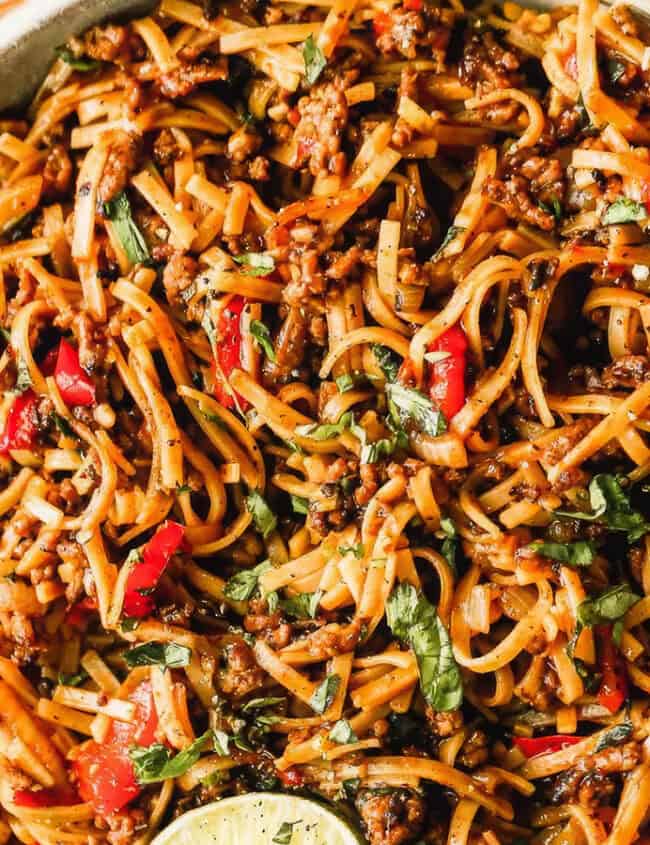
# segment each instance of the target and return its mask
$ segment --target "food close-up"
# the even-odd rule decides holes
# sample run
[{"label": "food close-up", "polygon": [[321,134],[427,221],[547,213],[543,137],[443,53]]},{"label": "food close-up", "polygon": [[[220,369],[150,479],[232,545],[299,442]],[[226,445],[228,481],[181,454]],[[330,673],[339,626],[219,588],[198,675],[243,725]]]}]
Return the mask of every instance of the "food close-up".
[{"label": "food close-up", "polygon": [[[0,5],[0,79],[0,141],[0,845],[648,845],[650,841],[650,2],[515,3],[486,0],[162,0],[158,3],[23,0]],[[41,65],[49,68],[23,103],[19,92]]]}]

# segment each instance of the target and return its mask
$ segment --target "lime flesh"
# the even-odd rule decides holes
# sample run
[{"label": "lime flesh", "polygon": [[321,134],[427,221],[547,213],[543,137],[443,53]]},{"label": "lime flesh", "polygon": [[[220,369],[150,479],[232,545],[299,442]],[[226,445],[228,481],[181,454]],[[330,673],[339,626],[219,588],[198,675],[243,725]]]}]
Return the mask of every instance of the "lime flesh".
[{"label": "lime flesh", "polygon": [[317,802],[289,795],[270,793],[249,793],[244,795],[224,799],[204,806],[182,815],[157,835],[151,845],[358,845],[362,840],[358,833],[335,814]]}]

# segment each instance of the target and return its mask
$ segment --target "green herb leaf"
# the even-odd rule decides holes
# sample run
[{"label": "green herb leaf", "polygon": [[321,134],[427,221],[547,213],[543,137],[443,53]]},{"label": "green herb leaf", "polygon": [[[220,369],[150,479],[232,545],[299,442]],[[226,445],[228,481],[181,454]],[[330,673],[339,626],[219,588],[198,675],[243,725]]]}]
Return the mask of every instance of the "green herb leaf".
[{"label": "green herb leaf", "polygon": [[298,435],[307,436],[315,440],[321,441],[330,439],[339,436],[353,424],[353,418],[351,412],[347,412],[341,416],[338,423],[313,424],[297,426],[295,430]]},{"label": "green herb leaf", "polygon": [[358,543],[352,546],[338,546],[338,554],[345,555],[349,553],[353,553],[356,559],[361,560],[365,553],[364,545],[362,543]]},{"label": "green herb leaf", "polygon": [[267,560],[250,569],[243,570],[232,576],[226,583],[224,590],[224,594],[229,598],[235,601],[247,601],[255,592],[258,587],[258,583],[260,576],[271,568],[271,562]]},{"label": "green herb leaf", "polygon": [[600,737],[594,751],[598,752],[610,747],[615,746],[627,740],[633,732],[633,726],[630,720],[626,720],[616,725]]},{"label": "green herb leaf", "polygon": [[255,528],[265,538],[274,531],[277,525],[277,519],[260,493],[253,489],[246,498],[246,504],[249,511],[252,515]]},{"label": "green herb leaf", "polygon": [[266,276],[274,270],[276,265],[273,256],[267,253],[261,253],[249,252],[237,256],[233,256],[234,261],[245,267],[245,274],[253,276]]},{"label": "green herb leaf", "polygon": [[363,383],[367,378],[364,373],[352,373],[354,374],[345,373],[336,377],[335,382],[340,393],[344,393]]},{"label": "green herb leaf", "polygon": [[387,382],[394,382],[397,378],[400,366],[398,356],[389,348],[385,346],[374,343],[371,347],[372,352]]},{"label": "green herb leaf", "polygon": [[229,750],[230,737],[224,731],[218,730],[213,730],[213,743],[215,752],[220,756],[228,756]]},{"label": "green herb leaf", "polygon": [[607,59],[607,74],[611,83],[614,84],[625,74],[626,67],[622,62],[614,58]]},{"label": "green herb leaf", "polygon": [[342,781],[340,789],[336,796],[337,800],[349,800],[355,798],[361,785],[361,778],[349,778]]},{"label": "green herb leaf", "polygon": [[16,362],[17,376],[14,391],[21,394],[32,387],[32,381],[30,373],[26,363],[22,357],[18,357]]},{"label": "green herb leaf", "polygon": [[592,521],[602,519],[612,531],[627,531],[627,541],[632,544],[650,530],[650,525],[639,512],[633,510],[627,497],[617,477],[609,474],[597,474],[592,480],[589,486],[590,505],[593,513],[562,511],[556,511],[557,515],[578,519]]},{"label": "green herb leaf", "polygon": [[442,242],[437,250],[432,257],[432,261],[435,261],[442,257],[442,255],[445,249],[461,232],[465,231],[465,227],[453,225],[448,229]]},{"label": "green herb leaf", "polygon": [[305,80],[308,86],[312,86],[317,80],[328,63],[322,51],[317,45],[312,35],[309,35],[305,41],[303,47],[303,56],[305,71]]},{"label": "green herb leaf", "polygon": [[293,827],[302,820],[298,820],[294,822],[283,822],[273,838],[272,841],[276,845],[290,845],[293,832]]},{"label": "green herb leaf", "polygon": [[313,593],[304,593],[284,599],[279,599],[279,606],[285,613],[295,618],[304,619],[313,619],[317,616],[318,609],[323,593],[322,591],[317,591]]},{"label": "green herb leaf", "polygon": [[130,201],[123,191],[113,199],[103,205],[104,216],[112,222],[116,233],[130,262],[134,264],[142,263],[148,260],[150,256],[146,242],[142,234],[133,220]]},{"label": "green herb leaf", "polygon": [[214,743],[214,732],[209,730],[194,741],[189,747],[173,756],[165,745],[156,743],[148,747],[140,746],[133,746],[129,751],[137,781],[141,784],[148,784],[179,777],[198,761],[202,752],[210,743]]},{"label": "green herb leaf", "polygon": [[585,599],[577,607],[577,622],[582,627],[589,627],[610,622],[615,622],[622,618],[627,612],[632,607],[640,600],[640,596],[634,593],[627,584],[622,584],[605,591],[598,596]]},{"label": "green herb leaf", "polygon": [[276,362],[276,355],[271,338],[270,331],[264,323],[258,320],[253,320],[250,325],[250,331],[262,349],[269,360],[274,363]]},{"label": "green herb leaf", "polygon": [[164,643],[150,642],[133,648],[124,654],[124,659],[130,669],[139,666],[157,665],[169,668],[180,668],[190,665],[192,653],[190,648],[176,643]]},{"label": "green herb leaf", "polygon": [[333,726],[329,734],[329,739],[334,742],[341,745],[353,743],[358,741],[358,737],[353,730],[349,721],[345,719],[340,719]]},{"label": "green herb leaf", "polygon": [[386,389],[391,409],[391,414],[396,422],[408,430],[409,426],[418,430],[430,436],[435,437],[446,431],[446,421],[442,413],[434,407],[431,399],[424,394],[417,390],[403,386],[397,383],[386,384]]},{"label": "green herb leaf", "polygon": [[572,543],[536,542],[529,545],[527,548],[545,557],[573,566],[589,566],[593,561],[596,552],[596,548],[594,543],[590,541],[579,541]]},{"label": "green herb leaf", "polygon": [[83,670],[75,674],[59,673],[58,678],[58,682],[60,685],[76,687],[85,682],[89,677],[88,673]]},{"label": "green herb leaf", "polygon": [[462,678],[454,657],[449,635],[432,604],[409,583],[401,583],[392,592],[386,605],[386,620],[394,635],[409,644],[416,657],[420,676],[420,685],[425,699],[435,710],[444,711],[456,710],[460,707],[463,697]]},{"label": "green herb leaf", "polygon": [[56,55],[73,69],[82,72],[87,72],[96,70],[101,67],[102,62],[82,57],[76,57],[70,49],[64,46],[60,46],[55,48]]},{"label": "green herb leaf", "polygon": [[55,412],[52,412],[51,417],[53,422],[56,427],[65,437],[76,438],[76,435],[69,423],[64,417]]},{"label": "green herb leaf", "polygon": [[302,497],[290,494],[291,505],[294,512],[300,514],[307,515],[309,511],[309,504],[308,500]]},{"label": "green herb leaf", "polygon": [[339,688],[341,681],[340,677],[336,674],[328,674],[321,684],[316,688],[310,701],[310,705],[315,712],[319,714],[323,714],[331,704]]},{"label": "green herb leaf", "polygon": [[629,198],[622,198],[617,200],[608,207],[601,218],[602,225],[609,225],[646,220],[648,216],[647,211],[644,205]]},{"label": "green herb leaf", "polygon": [[282,697],[263,697],[249,700],[241,709],[241,713],[245,713],[270,707],[285,703],[286,698]]},{"label": "green herb leaf", "polygon": [[457,532],[453,520],[448,517],[442,517],[440,521],[440,526],[446,536],[442,543],[441,549],[441,553],[449,565],[454,575],[457,575],[457,568],[456,559],[458,547],[458,543]]}]

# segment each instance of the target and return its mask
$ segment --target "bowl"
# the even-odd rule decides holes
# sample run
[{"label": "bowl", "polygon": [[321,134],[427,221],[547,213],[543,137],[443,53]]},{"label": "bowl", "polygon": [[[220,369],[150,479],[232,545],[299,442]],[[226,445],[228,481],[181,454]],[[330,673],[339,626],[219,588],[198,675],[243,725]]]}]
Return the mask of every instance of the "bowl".
[{"label": "bowl", "polygon": [[89,27],[106,19],[127,15],[131,17],[147,12],[155,5],[154,0],[24,0],[18,5],[13,7],[0,18],[0,110],[21,105],[31,97],[44,77],[55,56],[55,48],[65,43],[69,37],[81,33]]}]

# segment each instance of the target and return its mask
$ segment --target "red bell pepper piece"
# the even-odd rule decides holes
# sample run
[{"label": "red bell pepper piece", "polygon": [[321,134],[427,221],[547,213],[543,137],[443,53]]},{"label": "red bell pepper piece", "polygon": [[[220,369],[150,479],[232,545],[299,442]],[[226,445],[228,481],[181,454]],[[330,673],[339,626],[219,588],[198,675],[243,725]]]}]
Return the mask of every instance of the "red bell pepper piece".
[{"label": "red bell pepper piece", "polygon": [[447,353],[447,357],[436,362],[431,365],[429,386],[431,398],[448,421],[461,409],[465,402],[466,392],[465,386],[467,338],[459,326],[452,326],[435,341],[428,346],[428,351]]},{"label": "red bell pepper piece", "polygon": [[612,638],[612,625],[597,626],[596,632],[598,643],[600,670],[602,674],[602,680],[597,694],[598,702],[612,713],[617,712],[629,695],[629,687],[625,662]]},{"label": "red bell pepper piece", "polygon": [[403,0],[403,5],[405,9],[418,12],[422,10],[422,0]]},{"label": "red bell pepper piece", "polygon": [[157,532],[145,546],[142,555],[142,561],[136,564],[132,570],[127,580],[124,602],[124,612],[126,616],[139,618],[148,615],[153,611],[155,604],[151,595],[170,560],[171,556],[178,550],[182,543],[185,529],[182,525],[172,521],[167,521]]},{"label": "red bell pepper piece", "polygon": [[80,629],[85,629],[88,622],[88,617],[98,608],[97,601],[93,598],[88,596],[73,604],[67,612],[64,621],[68,624]]},{"label": "red bell pepper piece", "polygon": [[295,788],[302,787],[305,783],[303,775],[294,767],[291,767],[283,771],[278,771],[278,775],[283,786],[287,788]]},{"label": "red bell pepper piece", "polygon": [[92,805],[96,813],[106,816],[120,810],[140,793],[140,786],[137,781],[128,750],[134,745],[148,746],[154,742],[158,721],[150,681],[144,681],[129,694],[128,700],[136,704],[135,721],[127,723],[114,720],[103,744],[92,741],[85,743],[73,763],[81,798]]},{"label": "red bell pepper piece", "polygon": [[32,808],[40,808],[56,806],[69,806],[81,803],[80,798],[72,787],[66,786],[56,786],[43,788],[37,790],[25,789],[18,789],[14,791],[13,798],[13,802],[18,806]]},{"label": "red bell pepper piece", "polygon": [[36,409],[38,400],[36,394],[30,389],[16,397],[8,414],[3,434],[0,440],[0,453],[5,454],[14,449],[31,449],[35,443],[37,432],[37,424]]},{"label": "red bell pepper piece", "polygon": [[[231,409],[235,407],[235,400],[224,379],[227,383],[233,370],[241,367],[241,348],[242,342],[241,319],[243,310],[248,300],[243,296],[235,295],[229,301],[226,307],[221,311],[217,327],[217,335],[216,354],[218,366],[214,366],[215,380],[214,392],[218,402],[226,408]],[[250,405],[244,398],[237,395],[237,401],[241,410],[246,410]]]},{"label": "red bell pepper piece", "polygon": [[544,754],[558,751],[568,746],[581,742],[585,738],[569,735],[550,735],[552,736],[536,737],[532,738],[526,737],[514,737],[514,745],[528,758],[535,757]]},{"label": "red bell pepper piece", "polygon": [[89,406],[95,404],[95,385],[80,366],[78,350],[65,340],[61,339],[54,369],[54,377],[62,398],[66,405],[73,406]]},{"label": "red bell pepper piece", "polygon": [[380,37],[390,30],[392,27],[392,18],[387,12],[378,12],[373,19],[373,29],[376,36]]}]

